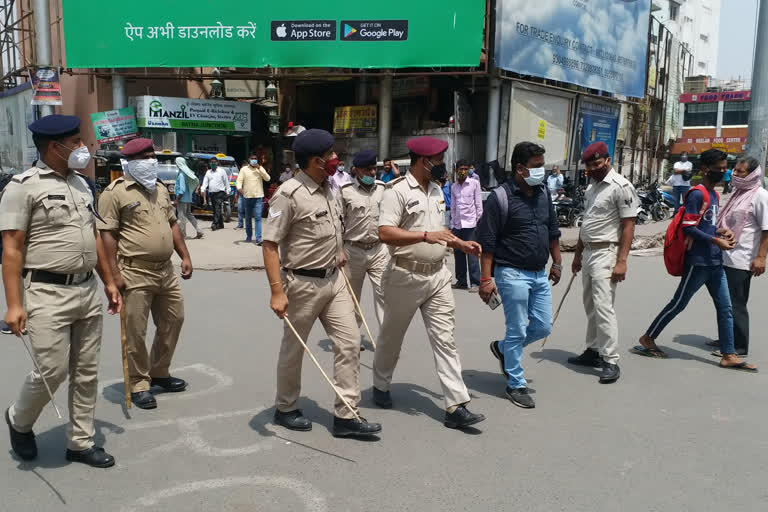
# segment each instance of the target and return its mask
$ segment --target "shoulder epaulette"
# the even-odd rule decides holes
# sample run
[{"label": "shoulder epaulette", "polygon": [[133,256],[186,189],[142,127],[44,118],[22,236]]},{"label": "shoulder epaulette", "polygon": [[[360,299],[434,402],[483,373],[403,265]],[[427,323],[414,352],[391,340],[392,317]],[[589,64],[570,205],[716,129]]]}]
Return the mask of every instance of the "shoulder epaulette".
[{"label": "shoulder epaulette", "polygon": [[17,183],[22,183],[27,179],[34,175],[38,174],[39,170],[37,167],[33,167],[23,172],[18,174],[17,174],[12,177],[12,181],[19,182]]},{"label": "shoulder epaulette", "polygon": [[401,176],[401,177],[395,179],[387,183],[386,186],[387,188],[391,188],[392,187],[396,184],[404,180],[405,178],[405,176]]},{"label": "shoulder epaulette", "polygon": [[123,183],[125,180],[125,178],[121,176],[115,180],[110,183],[105,189],[106,190],[113,190],[119,183]]},{"label": "shoulder epaulette", "polygon": [[283,195],[289,198],[301,187],[301,183],[294,178],[288,180],[279,187],[276,193]]},{"label": "shoulder epaulette", "polygon": [[378,186],[382,186],[386,187],[386,183],[380,180],[376,180],[375,183]]},{"label": "shoulder epaulette", "polygon": [[353,182],[349,182],[345,184],[340,187],[342,189],[346,188],[347,187],[351,186],[355,183]]}]

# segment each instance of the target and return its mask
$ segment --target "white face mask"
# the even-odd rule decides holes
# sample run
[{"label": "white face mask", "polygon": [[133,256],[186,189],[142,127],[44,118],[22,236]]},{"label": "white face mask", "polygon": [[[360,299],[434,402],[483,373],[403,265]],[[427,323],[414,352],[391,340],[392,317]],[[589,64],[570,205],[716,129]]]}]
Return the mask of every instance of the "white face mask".
[{"label": "white face mask", "polygon": [[145,159],[133,160],[126,162],[125,169],[136,181],[151,193],[155,190],[157,181],[158,163],[157,159]]},{"label": "white face mask", "polygon": [[[86,146],[80,146],[71,151],[69,155],[67,164],[70,169],[77,170],[81,170],[85,168],[89,163],[91,158],[91,154]],[[62,144],[58,144],[65,148],[70,149]]]},{"label": "white face mask", "polygon": [[524,178],[525,182],[531,187],[539,185],[543,182],[546,174],[546,171],[544,167],[534,168],[529,169],[529,177]]}]

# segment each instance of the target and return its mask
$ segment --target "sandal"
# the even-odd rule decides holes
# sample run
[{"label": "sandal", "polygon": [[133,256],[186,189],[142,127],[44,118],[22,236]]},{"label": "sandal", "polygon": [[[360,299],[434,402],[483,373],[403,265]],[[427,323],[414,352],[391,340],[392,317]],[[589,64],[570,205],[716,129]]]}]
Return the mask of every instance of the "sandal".
[{"label": "sandal", "polygon": [[723,365],[722,362],[719,365],[721,368],[733,370],[743,371],[749,373],[757,373],[759,372],[758,368],[754,367],[750,367],[750,366],[745,360],[736,365]]},{"label": "sandal", "polygon": [[657,348],[647,348],[639,345],[632,348],[631,351],[639,355],[652,358],[657,358],[661,359],[668,358],[667,354],[661,350]]}]

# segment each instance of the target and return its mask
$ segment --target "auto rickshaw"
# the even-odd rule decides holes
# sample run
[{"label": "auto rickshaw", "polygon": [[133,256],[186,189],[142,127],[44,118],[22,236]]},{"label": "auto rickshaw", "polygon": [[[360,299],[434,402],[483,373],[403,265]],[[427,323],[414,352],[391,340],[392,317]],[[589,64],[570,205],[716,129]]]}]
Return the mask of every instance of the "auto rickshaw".
[{"label": "auto rickshaw", "polygon": [[[205,174],[205,170],[201,168],[200,163],[204,162],[210,166],[210,161],[214,159],[218,162],[218,166],[224,169],[229,177],[230,187],[229,201],[225,202],[224,221],[229,223],[233,211],[236,211],[237,205],[237,199],[236,182],[239,170],[236,160],[232,157],[221,153],[217,154],[199,153],[188,153],[184,156],[189,166],[196,174],[202,185]],[[212,206],[209,200],[208,204],[203,204],[202,193],[195,193],[193,206],[193,210],[196,214],[209,215],[213,215]]]}]

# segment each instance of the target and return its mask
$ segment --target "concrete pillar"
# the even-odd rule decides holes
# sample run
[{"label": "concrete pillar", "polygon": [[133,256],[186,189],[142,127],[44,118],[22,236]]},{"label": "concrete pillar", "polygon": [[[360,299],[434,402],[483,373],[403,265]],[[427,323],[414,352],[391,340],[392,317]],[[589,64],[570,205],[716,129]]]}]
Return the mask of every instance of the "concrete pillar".
[{"label": "concrete pillar", "polygon": [[720,100],[718,103],[717,117],[716,128],[716,137],[721,137],[722,135],[723,118],[725,101]]},{"label": "concrete pillar", "polygon": [[766,167],[766,145],[768,141],[768,0],[760,0],[760,4],[755,45],[755,53],[752,74],[751,103],[746,151],[748,155],[757,158],[765,171]]},{"label": "concrete pillar", "polygon": [[114,70],[113,69],[112,82],[113,109],[117,110],[128,106],[128,102],[125,77],[114,74]]},{"label": "concrete pillar", "polygon": [[392,75],[388,74],[381,78],[379,99],[378,120],[379,144],[379,158],[382,159],[390,155],[390,149],[392,125]]},{"label": "concrete pillar", "polygon": [[487,136],[486,153],[485,158],[486,162],[490,162],[498,158],[499,137],[499,126],[501,95],[501,88],[500,79],[495,76],[491,76],[489,86],[488,110],[487,127]]}]

